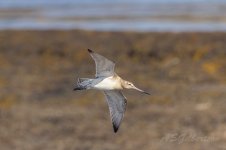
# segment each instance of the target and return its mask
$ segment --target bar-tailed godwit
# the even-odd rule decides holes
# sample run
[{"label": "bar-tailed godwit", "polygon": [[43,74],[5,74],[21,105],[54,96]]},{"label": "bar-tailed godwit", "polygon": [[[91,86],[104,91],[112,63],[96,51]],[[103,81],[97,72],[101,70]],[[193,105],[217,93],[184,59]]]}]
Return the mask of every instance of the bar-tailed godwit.
[{"label": "bar-tailed godwit", "polygon": [[79,90],[96,89],[101,90],[104,92],[109,107],[111,119],[112,121],[114,132],[117,132],[124,115],[126,108],[127,101],[125,96],[123,95],[121,90],[126,89],[134,89],[146,94],[150,95],[149,93],[138,88],[132,83],[128,81],[124,80],[120,77],[114,72],[115,63],[89,49],[88,50],[88,51],[91,56],[94,60],[96,65],[96,78],[92,79],[86,78],[79,78],[77,84],[77,86],[73,89],[75,90]]}]

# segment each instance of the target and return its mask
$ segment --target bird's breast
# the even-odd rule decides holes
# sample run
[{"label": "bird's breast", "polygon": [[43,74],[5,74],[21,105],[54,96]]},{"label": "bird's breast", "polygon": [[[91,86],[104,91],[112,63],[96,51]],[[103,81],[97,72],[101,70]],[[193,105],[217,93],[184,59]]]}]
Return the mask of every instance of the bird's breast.
[{"label": "bird's breast", "polygon": [[95,85],[94,86],[95,89],[104,90],[118,90],[122,89],[122,88],[120,80],[118,80],[113,77],[109,77],[107,78],[106,78],[97,84]]}]

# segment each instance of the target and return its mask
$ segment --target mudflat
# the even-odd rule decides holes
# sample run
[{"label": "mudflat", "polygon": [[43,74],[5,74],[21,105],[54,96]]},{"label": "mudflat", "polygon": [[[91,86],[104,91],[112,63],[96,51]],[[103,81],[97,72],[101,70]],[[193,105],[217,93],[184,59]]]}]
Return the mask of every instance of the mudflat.
[{"label": "mudflat", "polygon": [[[199,149],[226,149],[226,102],[226,33],[215,32],[207,33],[147,33],[125,32],[102,32],[75,30],[49,31],[13,30],[0,32],[0,148],[6,150],[16,149],[21,150],[38,150],[43,149],[64,150],[90,150],[136,149],[178,149],[182,150]],[[150,92],[150,96],[140,94],[139,92],[129,91],[124,92],[128,100],[127,110],[123,121],[117,134],[113,132],[107,105],[102,92],[93,90],[77,92],[72,91],[79,77],[94,78],[95,66],[87,51],[88,47],[116,62],[116,71],[121,77],[134,82],[137,86]]]}]

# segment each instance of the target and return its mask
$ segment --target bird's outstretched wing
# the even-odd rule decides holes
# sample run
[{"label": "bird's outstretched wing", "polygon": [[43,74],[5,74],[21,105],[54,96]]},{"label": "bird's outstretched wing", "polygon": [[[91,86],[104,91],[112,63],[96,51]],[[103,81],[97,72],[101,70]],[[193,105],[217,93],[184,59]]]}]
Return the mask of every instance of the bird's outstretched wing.
[{"label": "bird's outstretched wing", "polygon": [[94,59],[96,66],[96,77],[108,77],[114,75],[114,69],[115,63],[109,60],[103,56],[100,55],[96,53],[89,49],[88,50],[88,51],[93,59]]},{"label": "bird's outstretched wing", "polygon": [[123,118],[125,110],[126,110],[127,101],[125,97],[123,95],[121,91],[117,90],[106,90],[108,91],[104,91],[109,108],[111,118],[114,130],[114,132],[118,132],[117,131]]}]

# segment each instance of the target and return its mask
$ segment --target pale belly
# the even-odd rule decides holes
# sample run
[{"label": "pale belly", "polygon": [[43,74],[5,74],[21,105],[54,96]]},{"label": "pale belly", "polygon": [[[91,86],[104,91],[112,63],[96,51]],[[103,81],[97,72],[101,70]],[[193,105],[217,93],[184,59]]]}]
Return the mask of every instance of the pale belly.
[{"label": "pale belly", "polygon": [[121,84],[119,81],[120,80],[116,80],[112,77],[109,77],[103,80],[99,83],[93,86],[95,87],[92,88],[96,89],[103,90],[113,90],[118,89],[116,90],[122,89]]}]

